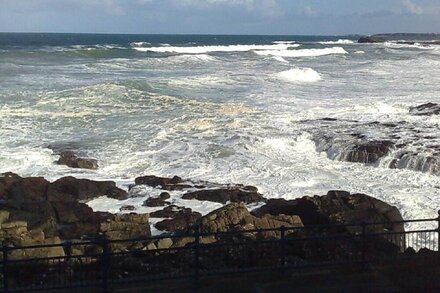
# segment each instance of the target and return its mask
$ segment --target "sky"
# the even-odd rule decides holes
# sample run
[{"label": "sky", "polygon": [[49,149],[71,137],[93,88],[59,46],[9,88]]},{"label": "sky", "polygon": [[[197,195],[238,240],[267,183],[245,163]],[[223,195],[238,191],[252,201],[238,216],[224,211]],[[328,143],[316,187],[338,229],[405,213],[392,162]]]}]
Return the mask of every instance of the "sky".
[{"label": "sky", "polygon": [[262,34],[285,35],[329,35],[370,34],[388,32],[440,32],[440,0],[434,0],[0,0],[0,32],[61,32],[84,33],[125,33],[160,34]]}]

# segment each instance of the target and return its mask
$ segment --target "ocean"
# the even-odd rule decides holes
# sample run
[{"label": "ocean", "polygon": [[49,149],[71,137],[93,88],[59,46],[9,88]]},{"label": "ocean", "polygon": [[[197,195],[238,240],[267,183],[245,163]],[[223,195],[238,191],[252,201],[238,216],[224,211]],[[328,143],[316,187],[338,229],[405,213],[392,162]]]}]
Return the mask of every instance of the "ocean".
[{"label": "ocean", "polygon": [[[0,172],[11,171],[23,176],[43,176],[51,180],[70,175],[82,178],[115,180],[124,189],[139,175],[171,176],[222,183],[239,183],[256,186],[268,198],[291,198],[324,194],[329,190],[339,189],[371,195],[398,207],[405,218],[435,217],[440,206],[440,115],[416,115],[410,108],[429,102],[440,103],[440,47],[392,42],[377,44],[357,44],[357,37],[303,36],[137,35],[55,34],[25,34],[1,33],[0,38]],[[392,145],[390,151],[373,162],[353,162],[350,151],[358,145],[369,141],[389,141]],[[71,149],[81,155],[98,159],[99,170],[83,170],[57,165],[58,151]],[[105,198],[98,198],[88,203],[96,210],[118,212],[121,205],[129,203],[137,205],[139,211],[149,211],[153,208],[141,207],[142,202],[153,190],[146,189],[142,197],[134,197],[122,202]],[[180,200],[178,192],[174,195],[174,202],[191,206],[195,210],[205,213],[215,208],[217,204]]]}]

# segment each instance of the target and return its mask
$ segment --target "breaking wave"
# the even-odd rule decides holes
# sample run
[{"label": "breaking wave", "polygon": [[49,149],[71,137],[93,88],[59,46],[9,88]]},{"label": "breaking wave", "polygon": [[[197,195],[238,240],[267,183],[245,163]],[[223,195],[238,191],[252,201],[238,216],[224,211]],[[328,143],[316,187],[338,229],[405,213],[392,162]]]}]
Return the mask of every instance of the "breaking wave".
[{"label": "breaking wave", "polygon": [[170,53],[191,54],[202,54],[212,52],[244,52],[254,50],[287,50],[287,49],[300,46],[299,44],[294,44],[278,43],[280,44],[264,45],[229,45],[207,46],[194,46],[186,47],[172,46],[150,47],[134,47],[135,50],[143,52]]},{"label": "breaking wave", "polygon": [[315,82],[321,80],[321,77],[319,73],[314,70],[310,68],[295,68],[289,70],[278,73],[277,76],[279,79],[288,82]]},{"label": "breaking wave", "polygon": [[254,52],[259,55],[267,56],[290,57],[314,57],[327,55],[338,54],[349,54],[341,47],[331,47],[333,48],[315,49],[307,49],[289,50],[285,49],[281,50],[282,49],[274,50],[263,50],[265,51],[255,50]]}]

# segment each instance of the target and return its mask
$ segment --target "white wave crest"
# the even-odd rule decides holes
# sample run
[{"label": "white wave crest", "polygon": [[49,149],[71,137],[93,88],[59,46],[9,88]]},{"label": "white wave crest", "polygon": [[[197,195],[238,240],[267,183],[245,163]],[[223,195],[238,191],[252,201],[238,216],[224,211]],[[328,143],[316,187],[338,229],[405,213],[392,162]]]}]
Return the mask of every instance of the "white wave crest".
[{"label": "white wave crest", "polygon": [[287,49],[281,50],[268,50],[260,51],[258,50],[254,51],[256,54],[266,56],[292,57],[314,57],[326,55],[337,54],[348,54],[347,50],[346,52],[342,47],[331,47],[333,48],[315,49],[310,49],[288,50]]},{"label": "white wave crest", "polygon": [[202,54],[212,52],[244,52],[254,50],[288,50],[286,49],[301,46],[298,44],[274,44],[270,45],[242,45],[210,46],[200,46],[180,47],[172,46],[150,47],[134,47],[134,49],[143,52],[171,53],[190,54]]},{"label": "white wave crest", "polygon": [[346,39],[340,39],[336,41],[323,41],[318,43],[326,45],[337,44],[352,44],[356,43],[352,40]]},{"label": "white wave crest", "polygon": [[287,60],[282,57],[278,56],[275,56],[271,57],[275,60],[276,60],[283,63],[289,63]]},{"label": "white wave crest", "polygon": [[289,70],[278,73],[277,76],[279,79],[288,82],[315,82],[321,80],[321,77],[319,73],[314,70],[310,68],[294,68]]}]

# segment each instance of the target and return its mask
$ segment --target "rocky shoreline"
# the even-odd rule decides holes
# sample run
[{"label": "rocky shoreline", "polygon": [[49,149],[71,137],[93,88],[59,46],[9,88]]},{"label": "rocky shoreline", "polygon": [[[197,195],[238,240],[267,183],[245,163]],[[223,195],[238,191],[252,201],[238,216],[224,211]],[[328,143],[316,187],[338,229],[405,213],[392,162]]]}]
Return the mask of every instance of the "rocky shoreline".
[{"label": "rocky shoreline", "polygon": [[[195,182],[177,177],[168,178],[153,176],[144,176],[136,178],[135,183],[128,191],[118,188],[113,181],[96,181],[71,177],[66,177],[50,182],[41,177],[21,177],[13,173],[5,173],[0,176],[0,222],[1,226],[0,239],[3,244],[16,247],[41,244],[56,244],[66,241],[79,242],[86,239],[105,239],[110,240],[134,238],[151,236],[151,218],[161,219],[153,225],[167,235],[185,235],[193,233],[196,229],[200,232],[209,233],[266,229],[276,229],[282,227],[306,227],[325,224],[359,224],[363,222],[380,222],[385,224],[372,226],[373,232],[381,233],[385,231],[404,232],[403,224],[393,224],[389,222],[402,221],[402,217],[398,209],[384,202],[364,194],[351,194],[345,191],[330,191],[324,196],[304,197],[294,200],[274,199],[266,200],[256,187],[241,185],[224,185],[200,181]],[[160,196],[148,198],[144,204],[161,208],[151,213],[134,213],[135,208],[126,207],[123,214],[114,214],[94,211],[84,202],[104,195],[121,201],[137,194],[132,191],[141,186],[151,186],[161,191]],[[115,251],[128,251],[132,249],[159,249],[184,246],[195,240],[190,238],[167,238],[156,241],[139,243],[116,244],[111,248]],[[178,190],[183,192],[182,199],[221,203],[223,206],[205,215],[200,214],[184,206],[178,206],[168,201],[170,190]],[[58,247],[25,252],[21,250],[15,250],[17,255],[12,255],[11,258],[30,258],[42,256],[63,256],[65,252]],[[264,232],[250,235],[247,240],[277,237],[276,232]],[[220,237],[209,236],[201,239],[201,243],[211,243],[225,240]],[[355,235],[359,233],[359,226],[354,226],[342,232]],[[76,254],[86,254],[95,248],[83,247],[82,251],[75,251]],[[259,203],[259,207],[251,210],[245,205]],[[394,251],[398,251],[403,248],[393,243]]]}]

